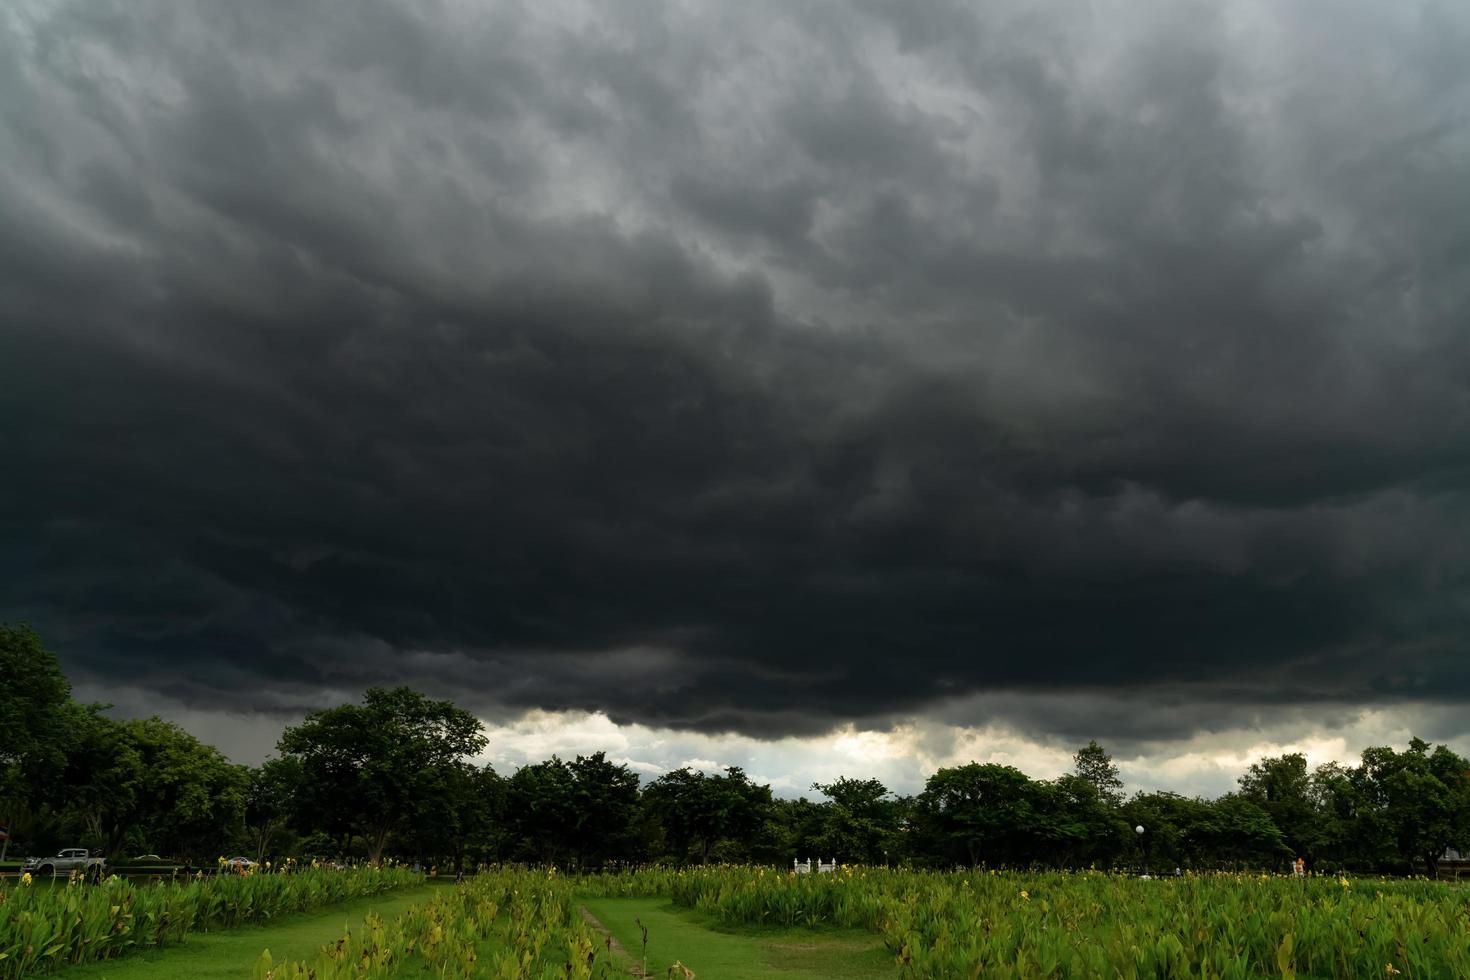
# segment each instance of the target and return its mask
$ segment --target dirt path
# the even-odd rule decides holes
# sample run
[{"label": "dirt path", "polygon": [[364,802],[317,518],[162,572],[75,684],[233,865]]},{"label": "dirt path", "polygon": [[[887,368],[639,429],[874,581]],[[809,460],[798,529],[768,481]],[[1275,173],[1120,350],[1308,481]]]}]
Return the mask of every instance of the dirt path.
[{"label": "dirt path", "polygon": [[647,978],[653,976],[644,970],[639,962],[585,906],[579,906],[580,914],[586,922],[602,936],[604,947],[622,963],[629,975],[641,978]]}]

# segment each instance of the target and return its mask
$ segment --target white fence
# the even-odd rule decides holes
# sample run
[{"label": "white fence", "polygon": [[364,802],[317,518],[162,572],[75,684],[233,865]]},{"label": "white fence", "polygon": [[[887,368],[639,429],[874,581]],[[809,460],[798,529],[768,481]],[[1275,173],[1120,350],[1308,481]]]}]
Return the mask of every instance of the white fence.
[{"label": "white fence", "polygon": [[[813,870],[813,859],[809,858],[805,862],[794,860],[793,865],[795,874],[810,874]],[[829,873],[836,871],[836,863],[834,859],[824,861],[819,858],[815,869],[819,873]]]}]

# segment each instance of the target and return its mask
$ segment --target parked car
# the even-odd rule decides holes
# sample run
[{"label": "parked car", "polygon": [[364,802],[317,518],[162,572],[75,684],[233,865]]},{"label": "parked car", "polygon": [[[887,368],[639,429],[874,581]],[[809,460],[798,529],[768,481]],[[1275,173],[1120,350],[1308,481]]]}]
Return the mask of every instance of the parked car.
[{"label": "parked car", "polygon": [[139,861],[162,861],[162,858],[157,854],[150,853],[137,856],[134,860]]},{"label": "parked car", "polygon": [[100,874],[105,868],[105,859],[99,856],[93,857],[86,848],[69,848],[61,850],[55,857],[28,857],[22,867],[23,871],[43,875],[61,874],[79,870],[87,874]]},{"label": "parked car", "polygon": [[228,859],[227,863],[230,868],[238,872],[242,872],[255,867],[257,862],[247,857],[241,856],[237,856]]}]

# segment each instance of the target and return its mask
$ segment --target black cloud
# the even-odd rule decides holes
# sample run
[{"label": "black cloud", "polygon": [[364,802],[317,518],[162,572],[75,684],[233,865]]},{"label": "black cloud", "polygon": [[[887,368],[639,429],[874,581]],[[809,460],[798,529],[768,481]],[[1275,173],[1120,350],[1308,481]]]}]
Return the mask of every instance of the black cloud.
[{"label": "black cloud", "polygon": [[[1466,194],[1464,12],[1433,2],[1316,25],[1299,5],[1088,16],[1072,5],[726,5],[694,14],[661,5],[425,6],[386,3],[262,6],[44,3],[10,19],[0,35],[0,459],[0,613],[34,620],[82,675],[148,687],[193,705],[289,708],[369,683],[411,680],[486,709],[597,707],[622,720],[773,735],[896,716],[985,691],[1118,696],[1157,690],[1210,703],[1465,701],[1470,424],[1470,216]],[[1174,732],[1203,722],[1181,710],[1158,716]]]}]

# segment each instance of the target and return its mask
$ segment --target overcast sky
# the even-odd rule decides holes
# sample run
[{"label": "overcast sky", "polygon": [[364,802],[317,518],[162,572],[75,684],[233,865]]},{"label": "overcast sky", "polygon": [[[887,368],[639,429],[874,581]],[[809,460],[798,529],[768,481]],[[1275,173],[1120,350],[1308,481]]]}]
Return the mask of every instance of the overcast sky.
[{"label": "overcast sky", "polygon": [[1470,22],[1466,3],[1273,0],[1190,3],[910,0],[667,2],[11,0],[0,16],[0,618],[31,621],[61,657],[80,695],[175,719],[245,762],[265,757],[284,723],[380,684],[408,683],[473,709],[490,725],[496,766],[599,748],[651,775],[677,765],[742,764],[787,793],[842,770],[911,791],[935,765],[990,758],[1054,776],[1090,737],[1115,750],[1132,787],[1222,792],[1251,758],[1290,747],[1333,759],[1416,734],[1470,750]]}]

